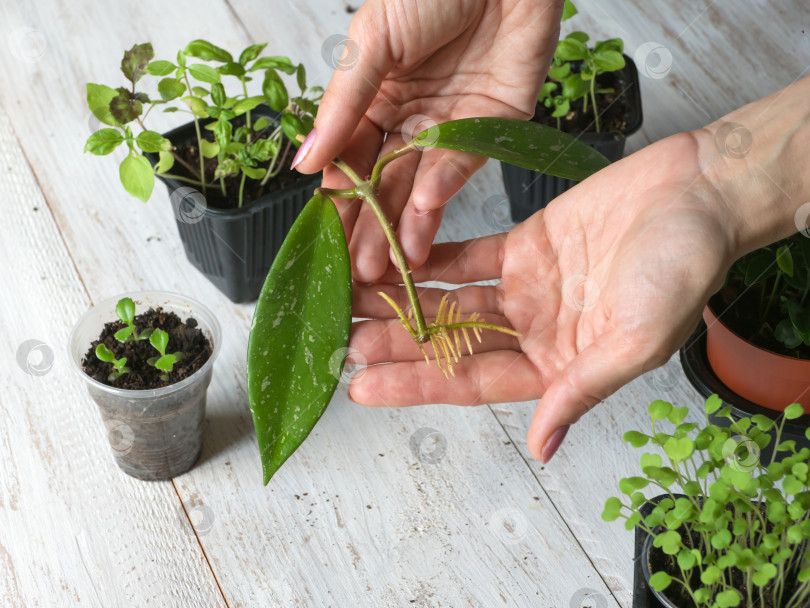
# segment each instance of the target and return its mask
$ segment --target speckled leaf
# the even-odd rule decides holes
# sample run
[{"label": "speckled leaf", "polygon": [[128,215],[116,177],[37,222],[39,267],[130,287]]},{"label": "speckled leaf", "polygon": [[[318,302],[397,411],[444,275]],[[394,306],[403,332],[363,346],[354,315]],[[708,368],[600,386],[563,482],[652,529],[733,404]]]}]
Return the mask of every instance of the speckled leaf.
[{"label": "speckled leaf", "polygon": [[524,168],[563,178],[580,181],[608,165],[609,161],[597,151],[570,135],[553,128],[533,122],[515,119],[483,117],[457,120],[435,125],[416,135],[415,142],[421,146],[454,149],[486,156]]},{"label": "speckled leaf", "polygon": [[335,353],[346,352],[351,324],[351,275],[348,248],[338,212],[330,199],[316,194],[307,204],[289,232],[270,270],[256,306],[248,345],[247,372],[248,396],[261,455],[265,485],[291,454],[301,445],[326,409],[338,384],[343,358],[335,358]]}]

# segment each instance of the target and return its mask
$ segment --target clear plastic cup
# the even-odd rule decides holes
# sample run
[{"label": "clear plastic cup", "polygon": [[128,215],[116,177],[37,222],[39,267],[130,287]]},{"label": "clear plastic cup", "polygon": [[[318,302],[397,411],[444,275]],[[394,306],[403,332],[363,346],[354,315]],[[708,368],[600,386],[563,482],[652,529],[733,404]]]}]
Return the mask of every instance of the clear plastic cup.
[{"label": "clear plastic cup", "polygon": [[[201,452],[207,388],[211,380],[213,366],[221,347],[221,328],[213,313],[199,302],[174,293],[158,291],[143,291],[123,294],[104,301],[92,308],[79,319],[69,338],[68,353],[73,366],[86,383],[89,394],[98,406],[116,462],[125,473],[142,480],[166,480],[186,472],[195,464]],[[117,319],[115,311],[117,302],[124,297],[130,297],[136,304],[136,315],[149,309],[161,307],[164,311],[174,312],[184,321],[190,317],[196,318],[199,327],[212,344],[212,354],[203,366],[192,375],[179,382],[162,388],[147,390],[130,390],[118,389],[99,382],[84,372],[81,363],[92,342],[98,338],[105,324]]]}]

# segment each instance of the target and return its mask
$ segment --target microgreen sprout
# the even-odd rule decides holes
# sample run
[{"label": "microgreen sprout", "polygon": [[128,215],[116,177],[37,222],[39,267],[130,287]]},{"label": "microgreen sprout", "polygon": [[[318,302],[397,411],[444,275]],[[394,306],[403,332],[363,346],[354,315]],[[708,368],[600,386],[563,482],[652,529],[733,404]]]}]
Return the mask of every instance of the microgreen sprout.
[{"label": "microgreen sprout", "polygon": [[114,353],[107,347],[103,344],[98,344],[95,352],[98,359],[104,362],[111,363],[114,371],[109,374],[108,379],[111,382],[116,380],[123,375],[131,372],[130,368],[126,367],[127,358],[116,359]]},{"label": "microgreen sprout", "polygon": [[[779,424],[762,414],[733,420],[730,408],[714,394],[705,402],[705,426],[685,421],[689,408],[675,406],[665,401],[654,401],[648,409],[652,422],[650,434],[629,430],[623,439],[638,449],[650,444],[662,451],[668,462],[658,453],[644,453],[640,460],[642,475],[623,478],[618,485],[624,497],[607,499],[602,517],[606,522],[622,518],[628,531],[638,526],[654,537],[653,548],[663,554],[665,568],[651,574],[650,585],[660,593],[671,587],[692,601],[690,606],[727,608],[731,606],[797,608],[807,607],[810,591],[810,448],[797,449],[794,441],[780,441],[786,420],[799,418],[804,412],[800,404],[788,405]],[[647,500],[641,490],[654,487],[666,493],[657,504]],[[760,451],[771,443],[771,432],[775,437],[775,447],[769,463],[760,462]],[[728,428],[709,424],[709,414],[730,420]],[[645,517],[640,507],[648,502],[654,507]],[[674,428],[670,433],[661,428],[668,421]],[[777,454],[785,456],[777,463]]]},{"label": "microgreen sprout", "polygon": [[152,333],[149,339],[152,346],[160,353],[160,357],[153,357],[148,359],[147,363],[162,371],[167,372],[160,377],[164,381],[168,381],[168,373],[172,372],[174,364],[180,360],[183,356],[182,352],[168,353],[167,355],[166,350],[168,346],[169,338],[168,333],[160,329],[155,329]]},{"label": "microgreen sprout", "polygon": [[121,342],[130,342],[148,339],[152,333],[152,329],[146,329],[141,332],[138,332],[134,323],[135,309],[135,305],[132,299],[127,297],[120,300],[116,306],[116,313],[118,317],[126,326],[118,331],[114,334],[115,339]]}]

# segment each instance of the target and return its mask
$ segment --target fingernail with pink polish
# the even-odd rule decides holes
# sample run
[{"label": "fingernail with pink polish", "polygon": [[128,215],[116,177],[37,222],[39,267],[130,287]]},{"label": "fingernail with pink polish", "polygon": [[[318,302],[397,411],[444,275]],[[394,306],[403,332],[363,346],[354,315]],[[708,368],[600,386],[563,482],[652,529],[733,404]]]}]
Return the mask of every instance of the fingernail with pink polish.
[{"label": "fingernail with pink polish", "polygon": [[308,153],[315,141],[317,133],[314,127],[302,143],[292,162],[290,169],[294,169],[301,162],[302,162]]},{"label": "fingernail with pink polish", "polygon": [[566,425],[557,429],[550,437],[543,448],[541,455],[541,460],[547,464],[557,451],[560,446],[563,442],[570,427],[570,425]]}]

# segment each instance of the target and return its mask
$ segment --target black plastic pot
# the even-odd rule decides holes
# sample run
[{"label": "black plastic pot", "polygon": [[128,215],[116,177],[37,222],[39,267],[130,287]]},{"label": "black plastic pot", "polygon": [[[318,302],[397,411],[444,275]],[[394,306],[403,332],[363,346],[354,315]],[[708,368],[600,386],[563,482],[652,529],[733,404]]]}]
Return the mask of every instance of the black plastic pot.
[{"label": "black plastic pot", "polygon": [[[635,527],[634,556],[633,605],[633,608],[663,608],[661,603],[656,598],[653,591],[648,584],[644,575],[642,564],[642,556],[645,543],[650,536],[647,532],[638,526]],[[652,512],[654,505],[649,503],[640,506],[640,511],[645,518]],[[667,494],[663,494],[649,500],[656,504],[664,498],[670,496]]]},{"label": "black plastic pot", "polygon": [[[159,177],[167,186],[178,229],[188,261],[232,301],[241,302],[254,300],[258,297],[267,274],[278,251],[291,226],[321,181],[321,173],[311,175],[302,175],[298,181],[246,204],[240,209],[217,209],[209,206],[200,192],[187,184],[174,179]],[[163,134],[176,146],[195,138],[196,133],[193,122]],[[252,111],[253,116],[262,115],[277,119],[278,115],[266,106],[259,106]],[[153,164],[158,161],[156,155],[147,154]]]},{"label": "black plastic pot", "polygon": [[[717,378],[708,361],[706,345],[706,324],[701,320],[698,327],[680,351],[680,360],[686,377],[699,393],[706,398],[716,393],[724,402],[732,407],[732,417],[736,420],[742,417],[748,417],[758,414],[764,415],[773,420],[779,419],[783,413],[756,404],[741,397],[732,391]],[[786,421],[781,441],[795,440],[797,450],[806,447],[810,448],[810,442],[804,433],[810,424],[810,413],[797,419]],[[770,461],[775,443],[775,433],[771,431],[772,441],[760,454],[760,459],[766,463]],[[727,428],[731,422],[727,419],[709,415],[710,423]],[[789,455],[791,452],[782,452],[777,459]],[[762,382],[767,382],[768,378],[763,378]]]},{"label": "black plastic pot", "polygon": [[[505,189],[510,201],[511,218],[515,222],[521,222],[545,206],[552,200],[575,185],[578,182],[535,172],[505,163],[501,163]],[[620,91],[628,104],[628,110],[625,116],[626,127],[621,133],[586,133],[579,135],[578,139],[594,148],[613,163],[623,157],[626,138],[640,128],[643,120],[640,90],[637,69],[631,58],[625,55],[626,66],[619,72]],[[538,106],[539,113],[542,106]]]}]

